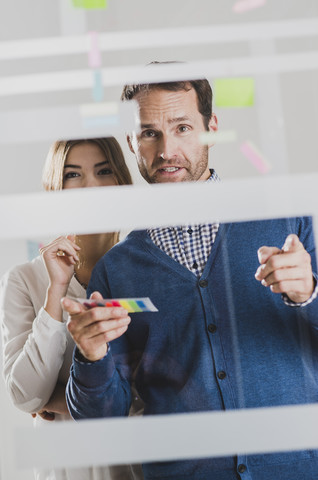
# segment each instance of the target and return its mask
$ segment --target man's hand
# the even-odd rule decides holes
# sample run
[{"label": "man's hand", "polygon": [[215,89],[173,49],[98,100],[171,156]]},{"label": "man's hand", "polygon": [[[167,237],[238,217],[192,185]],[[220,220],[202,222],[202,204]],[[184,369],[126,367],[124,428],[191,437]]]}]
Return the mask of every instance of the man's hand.
[{"label": "man's hand", "polygon": [[[92,362],[96,361],[104,357],[107,352],[107,343],[119,337],[125,333],[131,320],[127,311],[121,307],[96,307],[89,309],[77,302],[65,297],[62,300],[62,307],[69,315],[67,327],[82,355],[88,360]],[[97,300],[102,299],[101,293],[95,292],[90,297]]]},{"label": "man's hand", "polygon": [[296,234],[290,234],[286,239],[282,249],[264,246],[258,250],[258,258],[261,265],[256,271],[255,278],[260,281],[265,286],[269,286],[272,292],[277,293],[285,293],[293,302],[302,303],[310,298],[314,290],[315,285],[311,265],[311,258]]}]

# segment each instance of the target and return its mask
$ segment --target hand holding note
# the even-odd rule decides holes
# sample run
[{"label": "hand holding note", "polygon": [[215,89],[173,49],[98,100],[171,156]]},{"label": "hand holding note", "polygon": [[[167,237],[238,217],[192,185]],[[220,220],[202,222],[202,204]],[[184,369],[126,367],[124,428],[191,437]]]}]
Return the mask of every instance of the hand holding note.
[{"label": "hand holding note", "polygon": [[[96,307],[89,309],[80,303],[65,296],[62,300],[62,307],[69,315],[67,327],[81,353],[88,361],[93,362],[99,360],[105,356],[108,350],[107,343],[119,337],[125,333],[131,320],[126,309],[119,307]],[[102,301],[103,299],[99,292],[94,292],[90,298],[96,301]]]}]

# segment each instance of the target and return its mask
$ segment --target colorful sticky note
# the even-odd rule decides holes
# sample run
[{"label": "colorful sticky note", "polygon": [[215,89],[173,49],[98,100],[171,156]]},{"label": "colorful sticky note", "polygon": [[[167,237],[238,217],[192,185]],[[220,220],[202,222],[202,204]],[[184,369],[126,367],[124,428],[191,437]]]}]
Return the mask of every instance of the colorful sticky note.
[{"label": "colorful sticky note", "polygon": [[254,9],[259,8],[265,5],[267,0],[240,0],[234,4],[232,11],[235,13],[243,13]]},{"label": "colorful sticky note", "polygon": [[89,43],[88,62],[90,67],[93,68],[100,68],[102,64],[101,53],[99,47],[99,38],[97,32],[89,32],[88,35],[89,39]]},{"label": "colorful sticky note", "polygon": [[255,85],[254,79],[250,77],[244,77],[240,78],[233,78],[217,79],[214,81],[214,85],[215,105],[218,107],[249,107],[254,105]]},{"label": "colorful sticky note", "polygon": [[134,311],[134,310],[131,306],[127,300],[120,300],[120,302],[119,302],[121,306],[121,307],[125,308],[128,312],[129,313],[135,312]]},{"label": "colorful sticky note", "polygon": [[107,6],[107,0],[72,0],[73,4],[73,6],[77,8],[92,9],[105,9]]},{"label": "colorful sticky note", "polygon": [[141,312],[142,310],[138,305],[136,301],[132,300],[127,300],[127,302],[130,306],[132,310],[132,311],[137,312]]},{"label": "colorful sticky note", "polygon": [[272,167],[271,166],[271,165],[258,149],[256,147],[252,142],[248,141],[246,141],[241,145],[240,150],[251,163],[260,173],[265,174],[269,172]]},{"label": "colorful sticky note", "polygon": [[93,99],[97,102],[98,102],[102,101],[104,94],[102,82],[102,73],[100,70],[96,70],[93,72],[94,78],[93,95]]},{"label": "colorful sticky note", "polygon": [[107,299],[100,299],[102,300],[75,298],[73,299],[82,304],[88,308],[101,307],[122,307],[126,309],[129,313],[144,312],[157,312],[158,310],[151,301],[149,297],[143,297],[141,298],[129,298]]},{"label": "colorful sticky note", "polygon": [[140,300],[136,300],[136,302],[139,308],[143,309],[141,310],[146,310],[147,307],[146,306],[144,302]]}]

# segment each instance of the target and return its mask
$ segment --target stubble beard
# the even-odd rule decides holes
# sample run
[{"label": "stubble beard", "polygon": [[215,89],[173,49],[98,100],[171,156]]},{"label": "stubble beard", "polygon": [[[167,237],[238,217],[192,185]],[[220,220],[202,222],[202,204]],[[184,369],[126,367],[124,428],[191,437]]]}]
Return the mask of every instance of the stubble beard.
[{"label": "stubble beard", "polygon": [[[190,161],[185,162],[183,161],[181,166],[186,169],[184,176],[179,180],[171,180],[161,181],[157,179],[158,175],[157,170],[163,162],[159,161],[154,164],[155,169],[155,173],[153,175],[149,175],[149,173],[145,164],[142,159],[138,159],[138,167],[141,175],[149,184],[164,183],[194,182],[199,180],[202,176],[206,170],[208,166],[208,156],[207,152],[201,152],[200,159],[194,166]],[[175,162],[174,165],[178,166],[178,162]],[[165,165],[170,163],[165,161]],[[174,162],[170,162],[172,164]]]}]

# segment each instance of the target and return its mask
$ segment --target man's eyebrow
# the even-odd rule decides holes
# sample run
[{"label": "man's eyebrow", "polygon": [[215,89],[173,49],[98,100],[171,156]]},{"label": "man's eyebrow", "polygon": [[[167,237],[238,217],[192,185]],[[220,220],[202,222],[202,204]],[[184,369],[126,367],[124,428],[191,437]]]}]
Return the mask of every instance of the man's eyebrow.
[{"label": "man's eyebrow", "polygon": [[[178,123],[188,121],[191,119],[187,116],[180,116],[182,117],[177,117],[169,119],[168,122],[170,124]],[[146,128],[153,129],[151,128],[155,129],[156,127],[156,125],[154,124],[141,124],[141,128],[144,129],[148,129]]]},{"label": "man's eyebrow", "polygon": [[168,120],[169,125],[170,124],[174,123],[178,123],[188,121],[191,119],[187,116],[182,116],[180,117],[176,117]]}]

